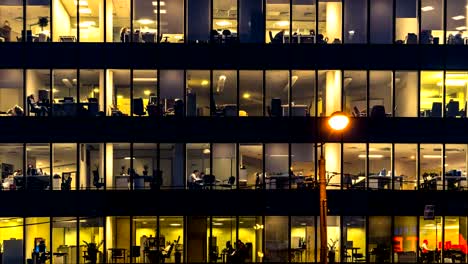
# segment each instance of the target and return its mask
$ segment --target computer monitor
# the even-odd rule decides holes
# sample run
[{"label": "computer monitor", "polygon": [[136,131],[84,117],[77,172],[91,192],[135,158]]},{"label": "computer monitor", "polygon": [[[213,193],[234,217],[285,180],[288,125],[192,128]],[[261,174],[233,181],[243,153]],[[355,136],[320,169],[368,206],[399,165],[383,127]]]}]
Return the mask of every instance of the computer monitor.
[{"label": "computer monitor", "polygon": [[151,96],[150,94],[149,99],[149,104],[157,104],[157,96]]}]

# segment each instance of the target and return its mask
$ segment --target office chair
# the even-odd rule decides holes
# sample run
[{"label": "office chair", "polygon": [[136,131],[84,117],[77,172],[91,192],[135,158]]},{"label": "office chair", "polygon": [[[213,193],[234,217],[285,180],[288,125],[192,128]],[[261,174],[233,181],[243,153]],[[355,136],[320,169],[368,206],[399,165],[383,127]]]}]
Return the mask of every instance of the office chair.
[{"label": "office chair", "polygon": [[[139,263],[139,259],[141,256],[141,250],[140,246],[131,246],[131,248],[130,252],[129,257],[132,261],[132,263],[135,263]],[[138,258],[138,262],[137,261]]]},{"label": "office chair", "polygon": [[184,116],[184,101],[180,99],[176,99],[174,103],[174,114],[176,117],[180,117]]},{"label": "office chair", "polygon": [[382,118],[386,117],[385,107],[382,105],[374,105],[372,108],[370,116],[372,118]]},{"label": "office chair", "polygon": [[139,116],[145,115],[147,113],[144,111],[143,100],[142,98],[134,98],[133,101],[133,114]]},{"label": "office chair", "polygon": [[93,173],[93,185],[98,189],[99,189],[105,185],[104,183],[104,179],[101,179],[99,175],[99,171],[98,170],[94,170],[92,171]]},{"label": "office chair", "polygon": [[359,109],[355,106],[353,108],[353,112],[352,113],[354,117],[360,117],[360,113]]},{"label": "office chair", "polygon": [[222,185],[221,183],[220,185],[221,187],[230,188],[234,187],[235,185],[235,178],[234,176],[230,176],[228,180],[223,181]]},{"label": "office chair", "polygon": [[442,103],[440,102],[433,102],[431,112],[431,117],[442,117]]},{"label": "office chair", "polygon": [[460,113],[459,108],[459,102],[457,101],[452,101],[452,100],[447,104],[446,111],[446,117],[455,117],[459,116]]},{"label": "office chair", "polygon": [[116,261],[118,261],[123,260],[121,261],[125,262],[125,258],[124,251],[123,249],[115,248],[113,249],[111,249],[111,259],[112,263],[116,263]]},{"label": "office chair", "polygon": [[274,98],[272,99],[271,100],[271,112],[270,116],[275,117],[280,117],[282,116],[281,99],[279,98]]},{"label": "office chair", "polygon": [[216,183],[215,176],[213,175],[205,175],[203,178],[203,187],[206,189],[208,189],[208,187],[215,186],[215,181]]},{"label": "office chair", "polygon": [[271,44],[272,43],[274,43],[274,39],[272,31],[269,31],[269,36]]}]

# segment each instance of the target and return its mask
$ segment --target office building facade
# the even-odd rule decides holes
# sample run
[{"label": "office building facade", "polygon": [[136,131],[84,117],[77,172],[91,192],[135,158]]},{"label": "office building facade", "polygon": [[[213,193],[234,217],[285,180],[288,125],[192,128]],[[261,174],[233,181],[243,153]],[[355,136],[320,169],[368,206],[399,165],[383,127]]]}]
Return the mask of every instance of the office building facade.
[{"label": "office building facade", "polygon": [[[329,211],[327,221],[328,262],[412,263],[417,262],[468,263],[468,209],[467,190],[468,143],[467,114],[468,79],[467,46],[467,0],[36,0],[0,0],[0,139],[0,164],[2,179],[0,221],[0,263],[261,263],[320,263],[318,160],[322,145],[326,166]],[[350,126],[342,133],[330,132],[326,119],[338,110],[350,115]]]}]

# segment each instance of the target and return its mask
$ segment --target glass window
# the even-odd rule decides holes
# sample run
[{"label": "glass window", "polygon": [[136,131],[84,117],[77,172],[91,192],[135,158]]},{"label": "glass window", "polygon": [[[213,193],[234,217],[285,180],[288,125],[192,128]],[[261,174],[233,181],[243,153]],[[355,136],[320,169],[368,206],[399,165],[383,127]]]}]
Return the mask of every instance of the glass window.
[{"label": "glass window", "polygon": [[467,36],[465,32],[467,29],[467,22],[466,17],[467,15],[465,11],[467,3],[467,0],[451,0],[446,2],[446,44],[453,45],[462,45],[465,43],[464,40]]},{"label": "glass window", "polygon": [[29,25],[29,28],[26,32],[26,38],[28,42],[50,42],[50,5],[51,1],[47,0],[41,1],[27,0],[26,15],[26,21],[27,29]]},{"label": "glass window", "polygon": [[216,178],[215,177],[216,182],[212,183],[220,186],[216,189],[227,189],[225,190],[235,189],[237,185],[236,181],[237,177],[237,169],[236,144],[212,144],[213,151],[212,158],[212,166],[213,174]]},{"label": "glass window", "polygon": [[49,189],[50,185],[50,145],[46,143],[31,143],[26,145],[26,166],[27,164],[26,179],[25,177],[26,182],[18,183],[17,188],[21,189],[25,188],[29,190],[45,190]]},{"label": "glass window", "polygon": [[395,30],[395,39],[396,43],[414,44],[418,44],[418,37],[419,27],[418,23],[419,19],[418,10],[418,0],[395,0],[396,7]]},{"label": "glass window", "polygon": [[[291,73],[291,92],[292,96],[291,103],[292,113],[291,111],[291,116],[315,116],[316,86],[315,84],[316,80],[315,71],[311,71],[293,70]],[[288,116],[289,112],[284,114]]]},{"label": "glass window", "polygon": [[391,262],[391,217],[385,216],[369,216],[368,221],[369,238],[367,247],[369,256],[369,261],[373,263],[378,263]]},{"label": "glass window", "polygon": [[106,88],[106,96],[108,107],[109,115],[116,116],[120,116],[124,115],[126,116],[130,115],[131,90],[130,87],[130,70],[109,70],[108,72]]},{"label": "glass window", "polygon": [[133,162],[130,152],[131,147],[130,143],[106,143],[106,171],[107,169],[106,178],[106,187],[111,189],[126,190],[131,189],[130,182],[130,175],[134,173],[131,168],[132,168]]},{"label": "glass window", "polygon": [[[3,69],[5,70],[0,70],[0,116],[24,116],[23,97],[23,70]],[[2,6],[0,6],[1,11]],[[1,35],[1,28],[0,33]]]},{"label": "glass window", "polygon": [[158,247],[165,244],[158,241],[157,236],[157,218],[154,216],[135,216],[132,223],[133,227],[132,242],[132,247],[135,251],[133,255],[138,255],[137,250],[139,247],[140,262],[144,262],[149,263],[157,258]]},{"label": "glass window", "polygon": [[394,262],[407,263],[412,263],[416,262],[418,246],[417,227],[417,218],[409,216],[396,216],[394,219],[394,225],[393,242]]},{"label": "glass window", "polygon": [[36,116],[44,116],[50,114],[50,103],[51,99],[50,88],[50,78],[51,70],[27,70],[25,83],[26,87],[26,104],[25,109],[29,116],[35,115]]},{"label": "glass window", "polygon": [[[130,42],[130,30],[131,32],[130,23],[130,0],[116,0],[112,1],[106,1],[106,42],[119,42],[126,43]],[[139,24],[136,25],[139,26]]]},{"label": "glass window", "polygon": [[468,72],[446,72],[445,81],[446,90],[445,99],[446,106],[445,107],[445,117],[466,117],[467,96],[466,93],[468,78]]},{"label": "glass window", "polygon": [[288,217],[284,216],[265,216],[265,254],[262,262],[270,262],[283,263],[288,262],[289,257],[288,254],[288,246],[289,236],[288,223],[289,225]]},{"label": "glass window", "polygon": [[441,177],[443,169],[442,166],[442,144],[420,144],[420,189],[429,190],[442,190],[443,185]]},{"label": "glass window", "polygon": [[[366,189],[366,159],[367,157],[366,144],[354,143],[347,143],[343,145],[343,189]],[[335,175],[334,178],[339,178],[339,175]],[[327,170],[331,177],[333,175]],[[328,162],[328,158],[326,158],[327,164]]]},{"label": "glass window", "polygon": [[318,27],[317,44],[332,43],[336,42],[341,43],[342,41],[342,0],[319,0],[319,10],[318,19],[319,23]]},{"label": "glass window", "polygon": [[77,257],[77,221],[76,217],[53,217],[52,220],[52,251],[55,253],[65,253],[61,255],[63,256],[55,255],[53,257],[53,263],[60,263],[61,260],[64,263],[76,263]]},{"label": "glass window", "polygon": [[237,27],[237,10],[238,12],[237,4],[237,0],[213,0],[213,22],[212,41],[215,43],[233,43],[237,41],[238,36]]},{"label": "glass window", "polygon": [[418,115],[418,73],[415,71],[396,71],[395,74],[395,109],[394,109],[396,117],[417,117]]},{"label": "glass window", "polygon": [[[369,168],[368,176],[369,180],[369,189],[392,189],[392,179],[393,175],[392,160],[392,144],[369,144],[369,158],[368,162],[369,162],[368,168]],[[399,186],[395,186],[396,190],[400,189]],[[395,180],[395,184],[399,181]]]},{"label": "glass window", "polygon": [[265,25],[263,4],[263,0],[239,0],[239,30],[240,42],[247,43],[263,43],[265,36]]},{"label": "glass window", "polygon": [[331,115],[333,113],[342,109],[341,105],[342,91],[342,72],[338,70],[325,70],[318,72],[318,81],[319,85],[318,90],[318,116],[322,117]]},{"label": "glass window", "polygon": [[234,117],[238,115],[237,104],[237,71],[229,70],[223,71],[213,71],[212,78],[212,89],[213,99],[212,106],[213,116],[217,116]]},{"label": "glass window", "polygon": [[[292,28],[293,36],[292,43],[315,43],[316,31],[316,0],[292,0]],[[294,35],[299,35],[295,39]]]},{"label": "glass window", "polygon": [[289,157],[289,148],[288,144],[265,144],[265,184],[267,189],[288,189],[289,187],[290,174]]},{"label": "glass window", "polygon": [[435,262],[439,262],[441,260],[442,240],[443,229],[442,228],[442,217],[436,215],[434,220],[425,220],[423,216],[419,218],[419,246],[421,250],[419,252],[419,259],[423,261]]},{"label": "glass window", "polygon": [[379,117],[392,116],[393,112],[392,108],[393,103],[392,99],[393,95],[393,79],[391,71],[369,71],[369,101],[370,117]]},{"label": "glass window", "polygon": [[266,43],[289,43],[290,30],[290,0],[266,0]]},{"label": "glass window", "polygon": [[[184,0],[168,1],[159,0],[160,4],[160,11],[159,9],[160,16],[160,20],[161,42],[184,43]],[[154,12],[158,12],[157,8]]]},{"label": "glass window", "polygon": [[222,263],[232,263],[232,254],[235,246],[237,250],[236,223],[236,217],[211,217],[211,229],[208,233],[208,250],[209,262],[217,262],[218,258]]},{"label": "glass window", "polygon": [[160,95],[161,99],[162,111],[165,116],[184,116],[184,70],[160,70]]},{"label": "glass window", "polygon": [[22,181],[23,177],[23,157],[23,144],[0,144],[0,156],[1,172],[2,186],[1,190],[16,190],[17,187],[15,181]]},{"label": "glass window", "polygon": [[0,241],[2,241],[2,256],[3,260],[11,260],[12,263],[24,263],[23,248],[23,218],[9,217],[0,218]]},{"label": "glass window", "polygon": [[104,144],[100,143],[86,143],[84,144],[80,144],[80,154],[79,158],[80,178],[80,189],[84,189],[89,190],[89,189],[96,190],[104,189],[105,184],[104,163]]},{"label": "glass window", "polygon": [[52,173],[53,171],[52,184],[53,190],[75,190],[77,187],[77,147],[76,143],[53,143],[53,166]]},{"label": "glass window", "polygon": [[263,217],[259,216],[240,216],[238,224],[238,239],[242,241],[247,249],[245,262],[250,263],[260,263],[263,255],[263,228],[264,230],[263,221]]},{"label": "glass window", "polygon": [[461,190],[466,189],[467,185],[466,177],[467,159],[467,144],[447,144],[445,147],[445,188],[448,190]]},{"label": "glass window", "polygon": [[239,188],[250,188],[261,189],[263,184],[263,144],[239,144],[239,163],[240,167],[239,172]]},{"label": "glass window", "polygon": [[25,261],[32,258],[38,260],[44,260],[46,261],[51,258],[49,254],[51,249],[50,247],[51,243],[50,234],[50,217],[34,217],[30,218],[26,218],[25,231],[25,251]]},{"label": "glass window", "polygon": [[291,167],[292,175],[291,184],[291,188],[314,188],[315,186],[316,175],[315,170],[315,148],[313,144],[291,144]]},{"label": "glass window", "polygon": [[[157,1],[135,0],[133,2],[133,42],[144,43],[153,43],[158,42],[159,35],[157,23],[158,16]],[[153,5],[154,2],[157,5]]]},{"label": "glass window", "polygon": [[[79,42],[104,42],[104,15],[103,0],[83,1],[74,1],[75,5],[77,3],[79,7]],[[54,32],[55,32],[55,27],[53,28]]]},{"label": "glass window", "polygon": [[420,40],[420,44],[444,44],[444,9],[444,0],[421,0],[421,25]]},{"label": "glass window", "polygon": [[370,2],[370,16],[369,20],[370,28],[370,43],[375,44],[391,44],[393,41],[393,0],[374,0]]},{"label": "glass window", "polygon": [[164,240],[164,248],[167,248],[168,246],[172,246],[172,251],[168,258],[164,261],[167,263],[182,263],[183,258],[184,246],[184,218],[179,216],[162,216],[158,218],[159,222],[160,235],[159,233],[160,240]]},{"label": "glass window", "polygon": [[[172,188],[183,189],[185,185],[185,180],[184,173],[183,169],[185,160],[184,159],[184,145],[180,143],[176,143],[174,144],[160,144],[160,154],[159,169],[162,174],[162,184],[163,188]],[[157,175],[156,172],[153,172],[154,175]]]},{"label": "glass window", "polygon": [[11,1],[3,1],[0,5],[0,21],[2,21],[2,25],[0,29],[0,41],[5,42],[22,42],[23,24],[23,0],[13,0]]},{"label": "glass window", "polygon": [[80,100],[80,110],[82,115],[91,116],[98,116],[99,112],[104,110],[104,74],[102,70],[97,70],[81,69],[79,73],[80,73],[80,86],[79,90]]},{"label": "glass window", "polygon": [[77,70],[57,70],[53,69],[53,85],[52,89],[53,93],[53,97],[52,114],[55,116],[75,116],[78,114],[77,93],[78,92],[77,85]]},{"label": "glass window", "polygon": [[[338,143],[328,143],[324,145],[324,153],[326,162],[325,166],[325,170],[329,181],[326,189],[340,189],[341,183],[341,178],[340,176],[342,168],[341,165],[341,158],[342,160],[341,151],[342,145]],[[357,184],[356,187],[361,185],[362,175],[360,180],[359,178],[355,181],[351,184]],[[343,179],[345,181],[347,180],[344,176]],[[318,168],[318,173],[320,173],[319,170]]]},{"label": "glass window", "polygon": [[187,3],[186,11],[187,21],[186,23],[187,27],[188,41],[195,43],[208,43],[210,39],[211,17],[211,0],[199,0],[199,1]]},{"label": "glass window", "polygon": [[291,250],[290,254],[291,258],[291,262],[311,263],[315,261],[316,248],[315,235],[318,232],[317,227],[315,224],[315,216],[291,216],[291,232],[290,236],[291,242]]},{"label": "glass window", "polygon": [[115,216],[111,217],[106,217],[106,235],[107,261],[109,261],[104,263],[111,263],[123,258],[130,257],[131,257],[133,262],[134,260],[142,256],[139,254],[144,250],[139,246],[134,246],[130,249],[130,217],[126,216]]},{"label": "glass window", "polygon": [[187,263],[202,263],[207,262],[207,239],[209,236],[209,218],[202,216],[186,216],[186,235],[187,233],[186,242],[186,250],[187,258],[186,256]]},{"label": "glass window", "polygon": [[157,71],[153,70],[134,70],[133,75],[133,95],[132,99],[133,107],[133,116],[147,116],[145,115],[154,116],[159,115],[158,105],[157,90]]},{"label": "glass window", "polygon": [[[335,263],[340,261],[342,254],[340,243],[340,237],[341,239],[340,230],[340,216],[327,216],[327,235],[328,241],[327,239],[328,249],[328,259],[331,264],[333,262],[329,259],[333,259]],[[320,261],[320,231],[317,234],[317,243],[318,241],[317,250],[317,261]],[[317,219],[318,224],[317,225],[320,229],[320,219]],[[343,261],[345,258],[343,255]]]},{"label": "glass window", "polygon": [[211,98],[210,89],[210,71],[192,70],[186,71],[186,80],[187,88],[186,97],[187,95],[186,104],[186,116],[210,116],[210,96]]},{"label": "glass window", "polygon": [[[53,21],[52,19],[53,39],[54,42],[76,42],[78,35],[77,30],[78,26],[77,23],[78,11],[81,15],[86,13],[88,15],[92,12],[89,7],[85,6],[77,5],[80,3],[88,3],[88,1],[85,1],[78,2],[73,0],[53,0],[52,5],[52,13]],[[96,1],[89,1],[91,3]]]},{"label": "glass window", "polygon": [[93,263],[106,263],[104,259],[104,245],[103,247],[105,237],[104,236],[104,219],[100,217],[79,217],[79,240],[81,244],[79,248],[80,250],[79,254],[85,262],[89,261]]},{"label": "glass window", "polygon": [[363,117],[367,116],[367,71],[343,71],[343,85],[344,111],[350,115],[352,115],[355,117]]},{"label": "glass window", "polygon": [[428,117],[442,117],[443,111],[443,81],[444,77],[442,71],[421,71],[421,75],[420,108],[421,116]]},{"label": "glass window", "polygon": [[361,239],[366,236],[366,218],[361,216],[343,216],[343,231],[342,235],[343,245],[343,253],[342,257],[345,262],[353,262],[366,261],[366,256],[365,254],[366,250],[366,246],[365,239]]},{"label": "glass window", "polygon": [[263,71],[239,71],[239,100],[240,104],[239,109],[239,116],[263,116]]},{"label": "glass window", "polygon": [[287,71],[268,70],[265,74],[266,75],[265,82],[265,105],[265,111],[268,115],[272,117],[276,117],[285,116],[285,112],[289,107],[289,91],[290,87],[289,72]]},{"label": "glass window", "polygon": [[[444,237],[444,258],[451,258],[452,262],[459,261],[462,263],[467,261],[467,255],[458,253],[461,248],[461,252],[466,252],[467,225],[467,217],[459,216],[445,216]],[[447,260],[444,262],[448,262]]]},{"label": "glass window", "polygon": [[160,153],[160,151],[158,156],[158,144],[154,143],[133,143],[133,159],[132,170],[134,173],[133,185],[134,183],[134,190],[150,189],[160,189],[162,182],[162,178],[157,176],[161,176],[158,171],[158,164],[160,164],[158,160]]},{"label": "glass window", "polygon": [[367,43],[367,9],[368,9],[366,0],[348,0],[344,2],[344,17],[345,35],[344,43]]},{"label": "glass window", "polygon": [[204,177],[206,175],[211,175],[211,148],[209,143],[190,143],[186,145],[186,165],[187,185],[189,189],[199,189],[203,187]]},{"label": "glass window", "polygon": [[395,169],[393,173],[394,177],[394,190],[417,190],[417,164],[418,160],[417,149],[417,144],[394,144],[394,151],[395,155],[394,159]]}]

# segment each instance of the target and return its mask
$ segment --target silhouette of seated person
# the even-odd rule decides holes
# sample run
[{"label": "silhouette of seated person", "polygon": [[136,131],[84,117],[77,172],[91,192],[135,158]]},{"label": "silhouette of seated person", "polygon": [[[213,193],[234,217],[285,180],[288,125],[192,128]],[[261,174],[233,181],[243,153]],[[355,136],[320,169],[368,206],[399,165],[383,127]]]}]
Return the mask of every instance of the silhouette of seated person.
[{"label": "silhouette of seated person", "polygon": [[33,259],[37,259],[36,260],[35,264],[42,264],[46,263],[46,262],[49,257],[48,258],[48,254],[46,251],[46,245],[44,240],[41,240],[38,245],[37,244],[32,254],[33,255]]},{"label": "silhouette of seated person", "polygon": [[325,35],[321,34],[318,34],[317,37],[317,44],[327,44],[328,39],[323,36]]},{"label": "silhouette of seated person", "polygon": [[232,255],[235,251],[230,241],[227,241],[226,244],[226,248],[223,249],[222,252],[225,256],[225,259],[226,263],[232,263],[231,258]]},{"label": "silhouette of seated person", "polygon": [[283,39],[285,32],[285,31],[283,28],[282,30],[275,34],[274,38],[272,39],[272,43],[283,43]]},{"label": "silhouette of seated person", "polygon": [[34,95],[31,94],[31,95],[27,97],[27,102],[30,108],[29,108],[31,113],[35,113],[35,114],[40,116],[44,116],[48,113],[48,109],[44,106],[39,106],[37,102],[35,100]]},{"label": "silhouette of seated person", "polygon": [[421,259],[422,263],[427,262],[427,264],[430,260],[430,256],[431,252],[429,251],[428,244],[428,240],[425,239],[421,245],[420,247]]}]

